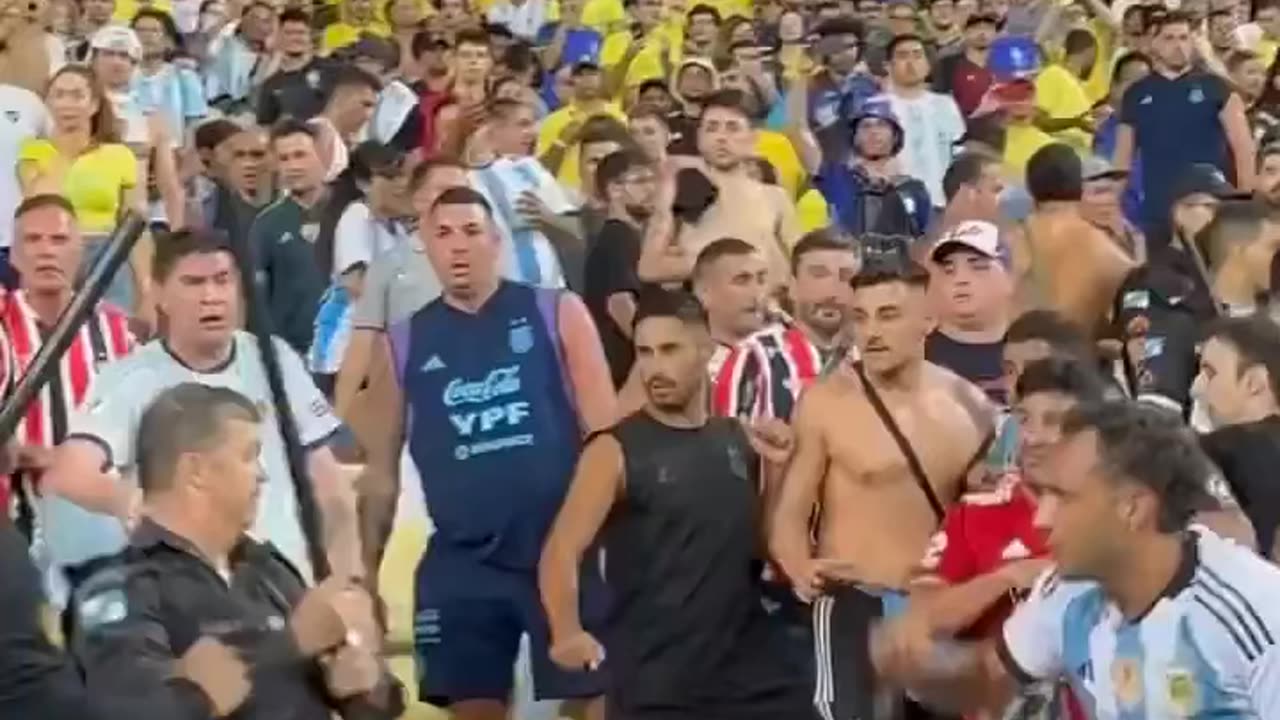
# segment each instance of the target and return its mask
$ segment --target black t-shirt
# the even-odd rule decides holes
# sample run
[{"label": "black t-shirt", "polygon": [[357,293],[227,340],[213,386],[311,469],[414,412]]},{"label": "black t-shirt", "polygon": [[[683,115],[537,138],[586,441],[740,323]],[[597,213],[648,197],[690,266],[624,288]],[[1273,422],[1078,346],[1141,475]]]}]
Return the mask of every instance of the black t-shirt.
[{"label": "black t-shirt", "polygon": [[258,124],[269,127],[286,114],[298,120],[306,120],[320,113],[328,98],[335,66],[334,62],[326,59],[315,59],[299,70],[278,72],[267,79],[262,85],[256,117]]},{"label": "black t-shirt", "polygon": [[990,343],[969,343],[957,341],[936,329],[927,337],[925,351],[927,360],[938,365],[945,367],[978,386],[994,402],[1001,406],[1007,405],[1008,398],[1003,378],[1003,340]]},{"label": "black t-shirt", "polygon": [[1280,523],[1280,482],[1276,477],[1276,468],[1280,466],[1280,416],[1273,415],[1261,421],[1224,427],[1201,437],[1202,444],[1206,452],[1222,471],[1224,478],[1255,530],[1260,552],[1269,555]]},{"label": "black t-shirt", "polygon": [[607,308],[609,297],[617,293],[637,293],[641,284],[636,272],[641,250],[642,237],[638,229],[620,220],[608,219],[591,242],[585,265],[583,298],[597,326],[615,385],[620,388],[628,376],[634,360],[634,352],[630,338],[617,325],[609,314]]}]

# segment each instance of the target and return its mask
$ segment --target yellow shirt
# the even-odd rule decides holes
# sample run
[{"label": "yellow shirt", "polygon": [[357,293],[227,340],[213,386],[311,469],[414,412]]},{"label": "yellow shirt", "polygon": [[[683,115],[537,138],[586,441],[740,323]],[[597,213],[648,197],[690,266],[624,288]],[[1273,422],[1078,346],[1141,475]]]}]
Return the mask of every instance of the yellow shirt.
[{"label": "yellow shirt", "polygon": [[582,23],[598,31],[604,36],[616,31],[626,31],[629,25],[629,19],[621,0],[587,0],[582,13]]},{"label": "yellow shirt", "polygon": [[[1097,49],[1096,59],[1088,77],[1084,81],[1083,86],[1091,105],[1106,99],[1109,93],[1111,76],[1116,58],[1115,34],[1107,24],[1095,19],[1090,20],[1086,28],[1094,38]],[[1064,56],[1062,46],[1049,49],[1048,54],[1052,63],[1060,63]]]},{"label": "yellow shirt", "polygon": [[755,148],[756,154],[770,163],[777,173],[780,186],[786,191],[788,197],[793,199],[797,198],[805,178],[805,172],[800,159],[792,143],[784,134],[767,130],[758,130]]},{"label": "yellow shirt", "polygon": [[[572,103],[557,110],[546,117],[541,124],[535,152],[540,156],[546,153],[560,137],[566,127],[572,122],[586,117],[582,109]],[[575,142],[566,149],[557,177],[562,185],[575,190],[579,189],[581,182],[579,170],[579,146]],[[590,115],[610,115],[625,125],[627,117],[616,103],[607,103],[601,108]]]},{"label": "yellow shirt", "polygon": [[158,9],[172,16],[173,12],[173,0],[116,0],[113,15],[113,22],[120,24],[128,25],[139,10],[145,7],[150,7]]},{"label": "yellow shirt", "polygon": [[1003,161],[1006,177],[1020,184],[1025,180],[1026,166],[1031,156],[1043,147],[1055,143],[1054,138],[1033,126],[1018,124],[1007,126]]},{"label": "yellow shirt", "polygon": [[115,143],[102,144],[77,157],[68,164],[51,142],[39,139],[28,139],[21,145],[18,159],[19,167],[33,167],[42,175],[51,179],[61,174],[60,191],[74,207],[81,229],[87,232],[110,232],[115,226],[120,210],[123,193],[137,184],[137,161],[132,151],[124,145]]},{"label": "yellow shirt", "polygon": [[[662,25],[657,28],[647,37],[642,40],[645,44],[629,65],[623,86],[625,90],[633,88],[650,79],[661,79],[665,77],[660,51],[659,34],[665,34],[668,40],[668,62],[674,70],[682,60],[683,33],[679,29],[669,25]],[[601,49],[601,65],[611,71],[622,61],[634,40],[629,31],[611,33],[606,36]]]},{"label": "yellow shirt", "polygon": [[[1080,117],[1090,112],[1092,105],[1086,93],[1083,83],[1061,64],[1051,64],[1043,69],[1036,78],[1036,105],[1049,117],[1055,119],[1064,119]],[[1057,139],[1072,146],[1081,152],[1088,152],[1092,145],[1092,134],[1080,129],[1070,129],[1053,133]]]},{"label": "yellow shirt", "polygon": [[362,33],[370,33],[380,37],[387,37],[391,34],[389,27],[383,23],[376,21],[363,26],[357,26],[342,21],[329,25],[324,32],[321,44],[322,51],[326,54],[356,42]]},{"label": "yellow shirt", "polygon": [[1277,55],[1277,51],[1280,50],[1280,42],[1263,36],[1257,43],[1254,49],[1262,61],[1264,66],[1268,68],[1273,64]]},{"label": "yellow shirt", "polygon": [[811,188],[800,196],[796,203],[797,222],[801,233],[808,233],[818,229],[828,227],[831,223],[828,203],[822,194],[817,189]]}]

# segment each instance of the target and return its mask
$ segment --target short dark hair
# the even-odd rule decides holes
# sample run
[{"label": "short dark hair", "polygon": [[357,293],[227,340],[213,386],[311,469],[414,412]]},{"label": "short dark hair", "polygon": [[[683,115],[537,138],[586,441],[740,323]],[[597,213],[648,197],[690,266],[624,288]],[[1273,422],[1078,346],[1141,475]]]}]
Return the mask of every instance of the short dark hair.
[{"label": "short dark hair", "polygon": [[492,216],[492,209],[489,203],[482,194],[469,187],[461,186],[456,186],[444,190],[429,209],[433,212],[438,208],[444,206],[471,205],[480,207],[484,210],[486,215]]},{"label": "short dark hair", "polygon": [[51,207],[58,208],[75,219],[76,215],[74,207],[64,195],[53,193],[43,193],[30,196],[22,200],[15,209],[13,216],[15,222],[25,215],[40,209]]},{"label": "short dark hair", "polygon": [[905,255],[896,254],[888,256],[876,256],[866,259],[859,271],[850,281],[851,288],[857,290],[890,283],[902,283],[911,287],[926,288],[929,282],[929,274],[926,269]]},{"label": "short dark hair", "polygon": [[441,156],[430,156],[415,165],[411,171],[409,185],[411,192],[417,192],[426,182],[432,172],[444,168],[454,168],[465,170],[464,166],[457,159]]},{"label": "short dark hair", "polygon": [[633,122],[642,119],[650,119],[658,121],[665,127],[670,128],[670,120],[666,114],[652,103],[640,102],[633,106],[628,113],[628,120]]},{"label": "short dark hair", "polygon": [[281,25],[288,23],[299,23],[311,27],[311,16],[303,10],[297,7],[290,7],[282,11],[278,17],[278,24]]},{"label": "short dark hair", "polygon": [[614,142],[626,146],[634,141],[625,125],[616,118],[608,115],[596,115],[590,117],[583,123],[578,142],[579,147],[602,142]]},{"label": "short dark hair", "polygon": [[1124,71],[1130,64],[1141,63],[1145,64],[1149,67],[1153,64],[1149,56],[1139,51],[1132,51],[1123,55],[1116,61],[1111,73],[1111,80],[1112,84],[1116,84]]},{"label": "short dark hair", "polygon": [[1226,317],[1215,321],[1206,331],[1206,339],[1217,339],[1231,346],[1239,357],[1238,370],[1242,372],[1260,364],[1265,369],[1273,395],[1280,404],[1280,326],[1262,313],[1246,317]]},{"label": "short dark hair", "polygon": [[945,172],[942,181],[942,185],[945,199],[949,202],[953,200],[963,186],[977,184],[986,168],[1000,164],[1001,160],[993,155],[979,151],[965,151],[957,155],[952,161]]},{"label": "short dark hair", "polygon": [[137,475],[140,488],[147,494],[172,488],[178,459],[186,453],[211,451],[224,440],[225,423],[230,419],[253,423],[261,423],[261,414],[251,400],[232,389],[193,382],[186,382],[166,389],[155,398],[141,415],[136,441]]},{"label": "short dark hair", "polygon": [[707,111],[713,108],[725,109],[738,114],[749,121],[751,117],[744,93],[736,88],[729,88],[711,92],[703,101],[702,119],[708,115]]},{"label": "short dark hair", "polygon": [[891,60],[898,46],[909,43],[918,43],[923,47],[927,47],[926,43],[923,37],[914,33],[905,33],[896,35],[887,43],[885,57]]},{"label": "short dark hair", "polygon": [[465,44],[483,46],[491,51],[489,35],[483,30],[472,28],[468,28],[459,31],[456,35],[453,47],[458,48]]},{"label": "short dark hair", "polygon": [[193,134],[195,147],[200,150],[213,150],[227,140],[241,132],[241,127],[233,121],[223,118],[218,118],[206,121],[197,126]]},{"label": "short dark hair", "polygon": [[1066,35],[1063,41],[1063,53],[1068,56],[1087,50],[1096,50],[1098,46],[1097,42],[1091,31],[1081,28],[1076,28],[1069,31]]},{"label": "short dark hair", "polygon": [[1079,155],[1070,147],[1062,143],[1052,143],[1041,148],[1032,155],[1028,162],[1026,172],[1026,187],[1035,202],[1080,201],[1083,193],[1083,168]]},{"label": "short dark hair", "polygon": [[813,33],[821,38],[843,35],[854,35],[861,41],[864,35],[864,27],[862,22],[855,18],[842,16],[828,19],[822,21],[814,28]]},{"label": "short dark hair", "polygon": [[1189,14],[1180,10],[1167,10],[1163,12],[1153,12],[1149,14],[1146,28],[1146,32],[1158,34],[1164,30],[1167,26],[1182,24],[1191,27],[1195,27],[1195,19]]},{"label": "short dark hair", "polygon": [[1038,309],[1028,311],[1016,318],[1007,329],[1004,339],[1005,344],[1039,341],[1045,342],[1055,356],[1065,356],[1090,361],[1093,357],[1084,333],[1081,328],[1061,314],[1053,310]]},{"label": "short dark hair", "polygon": [[624,148],[611,153],[603,158],[597,167],[595,179],[595,190],[598,197],[606,197],[609,186],[618,181],[634,168],[641,167],[651,167],[653,164],[646,154],[636,148]]},{"label": "short dark hair", "polygon": [[287,114],[270,127],[269,139],[273,143],[283,138],[299,134],[306,135],[314,141],[317,137],[317,132],[313,127],[304,121]]},{"label": "short dark hair", "polygon": [[718,25],[722,22],[722,17],[719,11],[714,7],[705,3],[698,3],[686,12],[686,20],[691,21],[695,16],[702,15],[710,15]]},{"label": "short dark hair", "polygon": [[450,46],[447,38],[440,33],[428,30],[422,30],[415,33],[411,42],[411,51],[414,59],[418,59],[428,51],[441,47],[448,49]]},{"label": "short dark hair", "polygon": [[1091,431],[1095,436],[1100,466],[1110,480],[1137,484],[1156,494],[1161,502],[1156,526],[1159,532],[1170,534],[1182,532],[1195,513],[1217,507],[1207,488],[1216,472],[1212,463],[1177,414],[1161,408],[1125,400],[1080,404],[1066,414],[1062,429],[1064,439]]},{"label": "short dark hair", "polygon": [[633,329],[646,319],[658,317],[674,318],[688,325],[707,327],[708,321],[706,310],[693,294],[685,290],[667,290],[658,286],[645,286],[637,295],[635,312],[632,325]]},{"label": "short dark hair", "polygon": [[1250,244],[1261,236],[1268,221],[1268,211],[1264,206],[1251,200],[1231,200],[1222,203],[1212,219],[1199,235],[1197,239],[1203,250],[1210,265],[1219,265],[1234,247]]},{"label": "short dark hair", "polygon": [[1095,368],[1079,358],[1070,356],[1050,357],[1028,363],[1016,381],[1016,394],[1019,399],[1038,393],[1052,392],[1066,395],[1081,403],[1096,403],[1104,400],[1107,386]]},{"label": "short dark hair", "polygon": [[226,234],[220,231],[187,228],[175,231],[167,235],[162,242],[157,242],[152,265],[152,277],[155,282],[162,283],[167,280],[178,263],[184,258],[191,255],[204,254],[226,253],[235,258],[236,254]]},{"label": "short dark hair", "polygon": [[833,250],[847,252],[856,257],[857,249],[848,238],[829,228],[820,228],[804,234],[794,246],[791,253],[791,270],[793,276],[797,274],[800,263],[804,256],[813,252]]},{"label": "short dark hair", "polygon": [[696,257],[691,274],[694,279],[702,277],[710,265],[725,257],[739,257],[758,253],[757,248],[747,241],[733,237],[723,237],[710,243],[701,250]]},{"label": "short dark hair", "polygon": [[379,79],[361,68],[354,65],[344,65],[337,66],[332,76],[329,98],[332,99],[340,89],[351,88],[367,88],[376,94],[381,91],[382,85]]}]

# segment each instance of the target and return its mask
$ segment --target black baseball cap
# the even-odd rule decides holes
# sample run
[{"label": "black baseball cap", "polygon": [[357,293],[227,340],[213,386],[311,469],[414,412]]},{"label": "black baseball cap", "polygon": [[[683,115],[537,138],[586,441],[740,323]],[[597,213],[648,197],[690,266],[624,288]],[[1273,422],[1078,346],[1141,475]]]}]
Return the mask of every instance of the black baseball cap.
[{"label": "black baseball cap", "polygon": [[1250,197],[1248,193],[1239,191],[1228,182],[1220,169],[1209,163],[1195,163],[1184,169],[1177,177],[1172,186],[1170,200],[1175,203],[1189,196],[1199,194],[1208,195],[1222,200],[1243,199]]},{"label": "black baseball cap", "polygon": [[964,26],[966,28],[981,24],[987,24],[998,29],[1001,25],[1001,20],[997,15],[990,13],[985,13],[979,12],[968,16]]}]

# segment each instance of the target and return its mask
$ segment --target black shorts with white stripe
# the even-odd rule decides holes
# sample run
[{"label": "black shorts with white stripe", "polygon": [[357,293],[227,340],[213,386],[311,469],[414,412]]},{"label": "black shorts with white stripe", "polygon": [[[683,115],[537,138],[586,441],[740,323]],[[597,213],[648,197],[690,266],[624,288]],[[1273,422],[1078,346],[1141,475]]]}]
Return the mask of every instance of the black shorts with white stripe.
[{"label": "black shorts with white stripe", "polygon": [[816,599],[813,604],[813,629],[816,673],[813,703],[822,720],[870,720],[876,716],[875,671],[870,657],[869,642],[870,629],[883,613],[882,599],[855,586],[842,586]]}]

